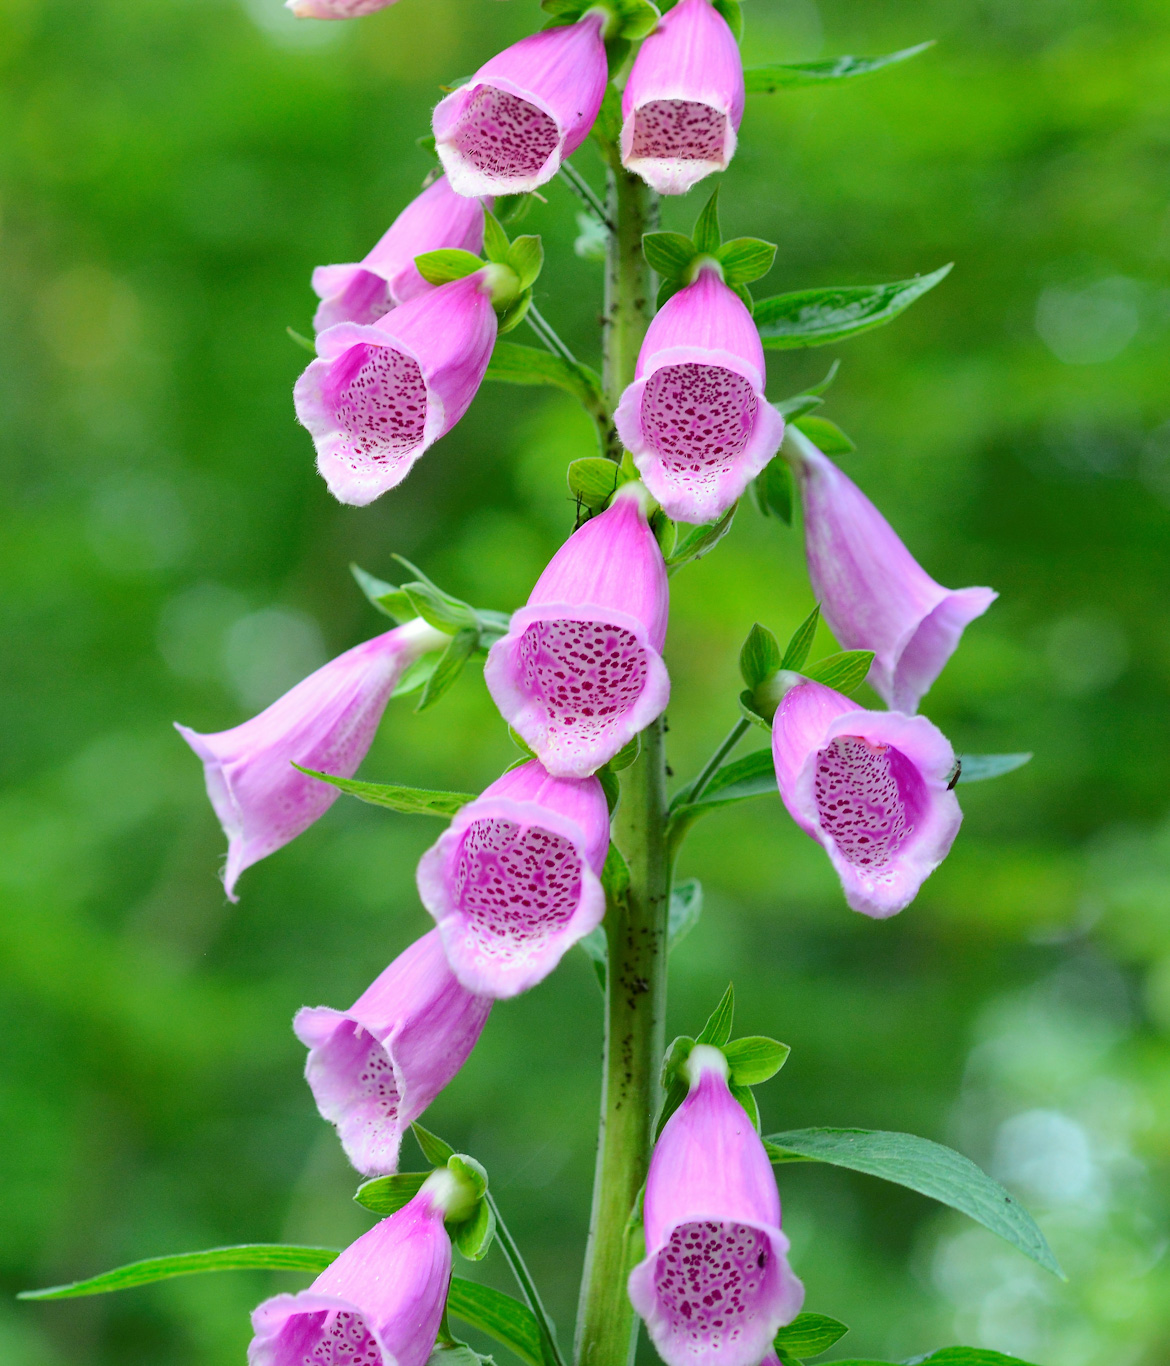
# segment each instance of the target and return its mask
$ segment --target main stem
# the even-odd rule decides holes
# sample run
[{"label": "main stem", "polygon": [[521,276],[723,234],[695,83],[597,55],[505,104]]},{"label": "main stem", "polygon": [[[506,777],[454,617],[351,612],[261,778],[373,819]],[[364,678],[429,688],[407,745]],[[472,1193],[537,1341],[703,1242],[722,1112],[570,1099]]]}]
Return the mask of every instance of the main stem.
[{"label": "main stem", "polygon": [[[641,1238],[630,1222],[647,1173],[658,1106],[666,995],[666,934],[670,875],[666,840],[665,725],[661,718],[642,733],[639,758],[621,774],[621,796],[613,835],[631,875],[627,891],[609,897],[605,925],[608,955],[601,1119],[591,1221],[580,1303],[575,1357],[577,1366],[628,1366],[635,1344],[635,1318],[625,1287]],[[637,354],[652,311],[651,276],[640,249],[642,233],[653,228],[656,204],[644,184],[621,168],[614,156],[609,173],[608,214],[614,226],[607,257],[603,381],[611,409],[634,376]]]}]

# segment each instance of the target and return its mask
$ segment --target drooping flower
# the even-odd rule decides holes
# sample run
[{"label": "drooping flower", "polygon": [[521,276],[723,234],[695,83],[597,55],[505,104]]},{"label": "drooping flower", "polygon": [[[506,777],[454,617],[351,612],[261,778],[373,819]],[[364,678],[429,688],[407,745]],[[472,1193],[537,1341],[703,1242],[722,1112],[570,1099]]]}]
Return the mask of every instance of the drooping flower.
[{"label": "drooping flower", "polygon": [[396,0],[285,0],[286,6],[297,18],[334,19],[348,19],[368,15],[387,7]]},{"label": "drooping flower", "polygon": [[595,772],[665,709],[671,685],[662,656],[670,599],[662,554],[647,521],[641,486],[631,481],[619,490],[610,507],[574,532],[549,563],[530,595],[527,605],[512,616],[508,634],[491,647],[485,666],[485,681],[501,713],[555,777],[583,778]]},{"label": "drooping flower", "polygon": [[436,149],[453,189],[461,195],[503,195],[530,191],[554,177],[562,162],[583,143],[597,116],[608,79],[606,54],[602,34],[605,16],[594,9],[571,25],[548,29],[525,38],[490,59],[468,82],[452,92],[437,105],[433,118]]},{"label": "drooping flower", "polygon": [[497,318],[491,300],[490,267],[411,298],[372,325],[340,323],[323,331],[317,339],[318,358],[311,362],[293,389],[297,416],[313,437],[319,470],[333,495],[343,503],[363,507],[403,480],[419,457],[462,418],[482,382],[497,335]]},{"label": "drooping flower", "polygon": [[424,855],[417,870],[420,899],[435,918],[453,971],[466,988],[494,998],[508,998],[530,988],[553,970],[567,949],[599,925],[605,913],[605,898],[599,879],[609,845],[609,814],[602,786],[597,778],[552,778],[537,759],[506,772],[473,802],[462,808],[436,844]]},{"label": "drooping flower", "polygon": [[339,323],[372,324],[396,306],[435,287],[423,280],[414,263],[418,254],[455,247],[479,255],[483,245],[484,211],[480,200],[457,195],[441,175],[403,210],[361,263],[319,266],[312,274],[313,288],[321,300],[313,321],[316,332]]},{"label": "drooping flower", "polygon": [[368,751],[387,702],[403,671],[424,653],[444,647],[450,639],[419,619],[362,643],[324,665],[251,720],[222,733],[200,734],[176,722],[176,728],[204,764],[208,796],[230,843],[223,880],[228,898],[236,902],[235,885],[243,870],[287,844],[319,818],[339,795],[338,789],[295,770],[293,763],[337,776],[351,777]]},{"label": "drooping flower", "polygon": [[738,45],[726,21],[709,0],[681,0],[661,20],[656,30],[642,43],[623,91],[621,146],[622,164],[642,177],[653,189],[664,194],[683,194],[712,172],[725,170],[734,154],[745,101],[744,74]]},{"label": "drooping flower", "polygon": [[370,1175],[395,1172],[403,1133],[459,1071],[478,1039],[490,1011],[491,1001],[464,988],[449,968],[438,929],[433,929],[400,954],[347,1011],[307,1006],[294,1017],[294,1031],[309,1050],[305,1074],[321,1115],[335,1126],[347,1157],[360,1172]]},{"label": "drooping flower", "polygon": [[435,1170],[410,1202],[357,1239],[318,1276],[309,1288],[296,1294],[279,1294],[263,1302],[252,1314],[253,1338],[248,1350],[248,1366],[424,1366],[433,1350],[442,1319],[451,1271],[451,1244],[443,1219],[450,1203],[463,1197],[450,1170]]},{"label": "drooping flower", "polygon": [[802,491],[806,547],[810,578],[827,625],[844,649],[870,649],[876,654],[867,680],[891,708],[912,714],[956,648],[966,626],[986,611],[999,594],[983,586],[950,591],[934,581],[918,564],[878,509],[804,434],[791,428],[788,448],[794,451]]},{"label": "drooping flower", "polygon": [[943,734],[926,717],[865,710],[845,696],[812,680],[800,680],[784,694],[773,719],[773,755],[781,798],[797,825],[824,847],[841,880],[847,903],[857,912],[883,919],[905,908],[914,899],[924,879],[946,858],[963,818],[954,792],[948,789],[954,769],[955,753]]},{"label": "drooping flower", "polygon": [[797,1316],[805,1291],[788,1264],[789,1241],[781,1230],[780,1202],[770,1162],[750,1119],[728,1090],[726,1060],[720,1050],[697,1044],[688,1060],[689,1094],[664,1127],[653,1154],[645,1188],[644,1219],[647,1256],[629,1275],[629,1296],[666,1366],[759,1366],[780,1327]]},{"label": "drooping flower", "polygon": [[[743,492],[747,485],[776,454],[784,435],[784,420],[765,398],[765,360],[759,334],[746,307],[713,266],[702,268],[696,281],[673,295],[651,322],[641,348],[633,383],[626,389],[615,413],[615,425],[650,491],[670,517],[700,524],[719,517]],[[683,4],[708,5],[708,0],[682,0]]]}]

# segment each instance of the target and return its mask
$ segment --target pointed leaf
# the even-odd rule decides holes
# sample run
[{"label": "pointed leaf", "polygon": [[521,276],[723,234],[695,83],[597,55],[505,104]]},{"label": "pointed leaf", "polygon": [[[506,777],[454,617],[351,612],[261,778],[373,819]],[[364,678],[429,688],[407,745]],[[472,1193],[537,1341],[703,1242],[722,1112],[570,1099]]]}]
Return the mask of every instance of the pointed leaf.
[{"label": "pointed leaf", "polygon": [[417,615],[407,594],[401,589],[368,573],[352,562],[349,570],[366,597],[380,612],[401,624],[414,619]]},{"label": "pointed leaf", "polygon": [[521,289],[529,289],[540,275],[544,261],[544,253],[541,236],[535,235],[524,235],[516,238],[507,252],[506,262],[519,278]]},{"label": "pointed leaf", "polygon": [[774,634],[758,622],[753,625],[741,649],[739,657],[739,669],[744,682],[749,689],[754,689],[773,676],[780,667],[781,655],[779,644]]},{"label": "pointed leaf", "polygon": [[963,783],[982,781],[1004,775],[1021,767],[1030,761],[1033,756],[1031,752],[1006,754],[964,754],[959,757],[961,766],[957,781]]},{"label": "pointed leaf", "polygon": [[701,915],[703,902],[701,885],[697,879],[688,879],[674,885],[671,890],[668,915],[668,951],[673,950],[696,925]]},{"label": "pointed leaf", "polygon": [[724,1045],[723,1051],[731,1068],[731,1079],[739,1085],[749,1087],[766,1082],[783,1067],[791,1051],[788,1045],[766,1037],[750,1036],[731,1041]]},{"label": "pointed leaf", "polygon": [[540,1331],[535,1317],[530,1309],[515,1298],[489,1286],[455,1276],[451,1279],[447,1304],[449,1314],[478,1329],[508,1348],[528,1366],[544,1366]]},{"label": "pointed leaf", "polygon": [[484,220],[484,254],[489,261],[500,264],[507,264],[510,247],[508,238],[495,215],[485,209]]},{"label": "pointed leaf", "polygon": [[745,89],[747,93],[772,93],[778,90],[813,85],[823,85],[870,74],[891,65],[905,61],[925,51],[934,45],[932,40],[893,53],[872,58],[845,56],[804,63],[771,65],[744,69]]},{"label": "pointed leaf", "polygon": [[547,385],[561,388],[572,395],[589,410],[603,403],[599,378],[589,367],[569,361],[548,351],[518,343],[497,342],[484,378],[519,385]]},{"label": "pointed leaf", "polygon": [[856,445],[835,423],[819,415],[798,417],[792,424],[807,436],[824,454],[831,455],[847,454],[856,450]]},{"label": "pointed leaf", "polygon": [[824,379],[817,384],[809,387],[806,392],[811,395],[818,396],[823,395],[833,383],[840,368],[840,359],[834,359]]},{"label": "pointed leaf", "polygon": [[484,267],[484,261],[470,252],[456,248],[445,248],[421,254],[415,258],[415,265],[424,280],[433,285],[441,285],[465,277]]},{"label": "pointed leaf", "polygon": [[719,188],[718,183],[696,221],[692,236],[697,253],[707,255],[715,255],[722,244],[719,222],[718,207]]},{"label": "pointed leaf", "polygon": [[608,946],[603,928],[599,926],[578,941],[578,945],[591,961],[603,995],[606,991],[608,952]]},{"label": "pointed leaf", "polygon": [[452,638],[423,689],[414,711],[420,712],[435,704],[454,683],[468,660],[479,644],[479,631],[474,628],[465,628],[458,631]]},{"label": "pointed leaf", "polygon": [[387,784],[380,784],[348,779],[315,771],[294,763],[293,766],[306,775],[330,784],[348,794],[368,803],[406,814],[419,814],[439,816],[451,816],[474,798],[475,794],[438,791]]},{"label": "pointed leaf", "polygon": [[642,242],[644,256],[649,266],[665,279],[677,282],[683,281],[692,262],[697,253],[695,245],[691,238],[677,232],[651,232],[643,235]]},{"label": "pointed leaf", "polygon": [[763,277],[772,269],[777,249],[776,245],[760,239],[745,237],[731,240],[723,244],[716,254],[723,268],[725,282],[729,285],[748,284]]},{"label": "pointed leaf", "polygon": [[686,789],[679,793],[672,805],[672,813],[692,815],[701,814],[732,803],[760,796],[775,795],[778,791],[772,755],[770,749],[763,749],[727,764],[717,770],[698,800],[692,803],[686,799]]},{"label": "pointed leaf", "polygon": [[952,268],[949,264],[932,273],[884,285],[812,289],[777,296],[757,302],[753,313],[764,347],[771,349],[785,349],[825,345],[875,328],[891,321],[943,279]]},{"label": "pointed leaf", "polygon": [[570,493],[585,506],[594,511],[599,511],[606,506],[618,486],[624,482],[619,466],[612,461],[599,457],[585,457],[570,462],[567,471],[567,480]]},{"label": "pointed leaf", "polygon": [[726,1043],[730,1037],[734,1015],[734,985],[730,984],[698,1036],[696,1042],[721,1047]]},{"label": "pointed leaf", "polygon": [[524,319],[532,303],[531,290],[524,290],[515,302],[502,313],[498,315],[497,324],[497,336],[503,336],[516,328]]},{"label": "pointed leaf", "polygon": [[713,6],[724,18],[737,42],[742,41],[743,31],[743,25],[742,8],[738,0],[713,0]]},{"label": "pointed leaf", "polygon": [[290,326],[286,326],[286,333],[296,344],[315,356],[317,353],[315,342],[297,331]]},{"label": "pointed leaf", "polygon": [[872,651],[857,650],[840,652],[826,657],[807,667],[802,671],[805,676],[847,695],[862,684],[868,674],[874,655]]},{"label": "pointed leaf", "polygon": [[819,1161],[876,1176],[917,1191],[968,1215],[1058,1277],[1065,1276],[1035,1221],[998,1182],[961,1154],[929,1140],[902,1133],[856,1129],[814,1128],[770,1135],[764,1141],[773,1162]]},{"label": "pointed leaf", "polygon": [[418,1192],[431,1172],[409,1172],[392,1174],[375,1178],[360,1185],[354,1197],[355,1202],[381,1216],[388,1216],[406,1205]]},{"label": "pointed leaf", "polygon": [[799,672],[807,660],[819,621],[819,604],[818,603],[793,634],[786,647],[780,667],[781,669]]},{"label": "pointed leaf", "polygon": [[775,1346],[797,1358],[813,1357],[826,1351],[849,1331],[846,1325],[829,1316],[812,1313],[801,1313],[789,1324],[781,1328],[774,1339]]},{"label": "pointed leaf", "polygon": [[[913,1366],[1032,1366],[1032,1364],[1014,1356],[1009,1356],[990,1349],[983,1349],[960,1346],[940,1349],[926,1356],[912,1358]],[[830,1366],[897,1366],[897,1364],[865,1359],[835,1360]]]},{"label": "pointed leaf", "polygon": [[16,1297],[23,1300],[43,1300],[79,1297],[128,1289],[181,1276],[216,1271],[258,1269],[320,1273],[340,1254],[336,1249],[270,1244],[244,1244],[141,1260],[78,1282],[19,1293]]},{"label": "pointed leaf", "polygon": [[455,1150],[439,1137],[416,1122],[411,1125],[412,1131],[426,1160],[436,1168],[446,1166],[450,1158],[455,1155]]},{"label": "pointed leaf", "polygon": [[656,1122],[655,1139],[660,1135],[665,1124],[687,1096],[689,1087],[683,1071],[686,1062],[697,1041],[687,1036],[681,1036],[672,1041],[664,1057],[661,1073],[661,1084],[663,1092],[663,1099]]},{"label": "pointed leaf", "polygon": [[472,1261],[482,1260],[490,1249],[495,1236],[496,1222],[493,1209],[485,1198],[477,1203],[475,1211],[471,1218],[450,1228],[453,1244],[464,1257]]},{"label": "pointed leaf", "polygon": [[775,515],[786,525],[791,525],[793,512],[794,488],[791,471],[786,460],[776,457],[769,463],[753,483],[753,494],[757,507],[763,515]]},{"label": "pointed leaf", "polygon": [[731,528],[738,504],[734,503],[716,522],[694,527],[677,545],[666,560],[668,574],[672,574],[680,568],[705,556],[719,543]]},{"label": "pointed leaf", "polygon": [[748,1086],[742,1085],[732,1075],[728,1081],[728,1087],[732,1096],[744,1109],[749,1117],[756,1132],[760,1131],[761,1124],[758,1106],[753,1092]]},{"label": "pointed leaf", "polygon": [[810,393],[803,393],[781,401],[773,405],[787,421],[793,421],[823,404],[824,400],[817,395]]}]

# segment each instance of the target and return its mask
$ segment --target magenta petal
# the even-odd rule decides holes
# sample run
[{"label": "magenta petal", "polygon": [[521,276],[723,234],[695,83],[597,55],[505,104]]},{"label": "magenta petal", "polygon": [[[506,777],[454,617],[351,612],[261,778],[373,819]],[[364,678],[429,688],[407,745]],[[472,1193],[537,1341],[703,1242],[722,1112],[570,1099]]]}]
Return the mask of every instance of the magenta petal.
[{"label": "magenta petal", "polygon": [[[672,518],[700,524],[716,519],[740,497],[749,483],[775,455],[784,436],[784,419],[764,398],[765,360],[758,333],[744,304],[713,270],[702,270],[698,280],[672,296],[652,321],[639,354],[635,380],[624,393],[615,414],[615,424],[649,490]],[[706,5],[709,0],[682,0]]]},{"label": "magenta petal", "polygon": [[803,1301],[804,1289],[787,1264],[788,1241],[780,1228],[780,1203],[769,1159],[745,1111],[731,1095],[721,1070],[704,1069],[684,1102],[667,1123],[655,1147],[646,1184],[644,1214],[647,1256],[629,1276],[629,1296],[666,1366],[758,1366],[779,1327],[795,1318]]},{"label": "magenta petal", "polygon": [[438,930],[432,930],[406,949],[345,1012],[323,1007],[301,1009],[293,1022],[296,1035],[309,1049],[305,1075],[321,1115],[335,1125],[347,1157],[366,1176],[396,1171],[402,1135],[459,1070],[476,1043],[490,1012],[491,1002],[465,989],[454,977],[446,959]]},{"label": "magenta petal", "polygon": [[924,880],[946,858],[963,818],[956,797],[948,787],[954,768],[954,750],[938,729],[925,717],[863,710],[835,691],[806,679],[785,694],[773,720],[773,754],[781,797],[796,823],[827,850],[851,908],[874,918],[887,918],[912,902]]},{"label": "magenta petal", "polygon": [[461,195],[511,194],[529,191],[553,178],[563,160],[582,144],[598,114],[608,77],[606,54],[601,35],[603,16],[593,11],[574,24],[548,29],[525,38],[492,58],[464,85],[452,92],[435,108],[433,121],[436,149],[453,189]]},{"label": "magenta petal", "polygon": [[456,815],[450,827],[421,859],[418,869],[419,896],[435,918],[453,971],[466,988],[494,998],[509,998],[531,987],[550,973],[568,949],[598,926],[604,916],[605,898],[599,879],[609,845],[609,814],[603,790],[597,778],[574,779],[552,778],[537,760],[507,772]]},{"label": "magenta petal", "polygon": [[296,17],[335,20],[355,18],[371,14],[389,6],[396,0],[286,0],[286,6]]},{"label": "magenta petal", "polygon": [[401,482],[424,451],[460,421],[483,379],[496,338],[498,322],[481,272],[411,298],[371,326],[340,322],[318,336],[318,358],[309,364],[293,389],[297,416],[313,437],[320,470],[335,498],[350,505],[364,506]]},{"label": "magenta petal", "polygon": [[425,1187],[407,1205],[369,1230],[337,1257],[304,1292],[274,1296],[261,1304],[252,1315],[254,1336],[248,1350],[248,1366],[398,1366],[425,1366],[437,1339],[451,1271],[451,1247],[440,1207]]},{"label": "magenta petal", "polygon": [[253,719],[224,732],[203,735],[176,723],[176,728],[203,762],[208,796],[230,842],[224,879],[227,896],[236,901],[234,885],[243,870],[285,845],[316,821],[339,795],[337,788],[297,772],[292,762],[337,776],[351,777],[369,749],[389,697],[405,668],[422,654],[445,643],[446,638],[419,620],[364,642],[324,665]]},{"label": "magenta petal", "polygon": [[583,778],[596,771],[664,711],[670,693],[669,677],[661,657],[666,632],[669,598],[664,562],[642,506],[640,487],[631,483],[620,490],[610,508],[575,531],[546,568],[524,608],[513,615],[508,634],[492,647],[485,665],[485,681],[500,711],[554,777]]},{"label": "magenta petal", "polygon": [[708,0],[683,0],[666,14],[655,31],[641,45],[623,93],[621,147],[622,163],[662,194],[683,194],[708,174],[725,169],[733,156],[744,107],[744,79],[739,47],[725,20]]},{"label": "magenta petal", "polygon": [[843,649],[873,649],[875,656],[868,680],[889,706],[912,714],[956,648],[965,626],[988,609],[998,594],[986,587],[950,591],[935,582],[917,563],[880,512],[852,481],[799,432],[792,439],[799,456],[799,472],[802,486],[806,548],[810,576],[825,621]]},{"label": "magenta petal", "polygon": [[398,304],[434,288],[422,279],[415,265],[415,257],[429,251],[452,248],[479,254],[482,248],[484,217],[481,201],[455,194],[445,177],[438,178],[403,210],[367,256],[359,264],[320,266],[313,272],[313,288],[322,301],[313,320],[316,332],[342,322],[371,325]]}]

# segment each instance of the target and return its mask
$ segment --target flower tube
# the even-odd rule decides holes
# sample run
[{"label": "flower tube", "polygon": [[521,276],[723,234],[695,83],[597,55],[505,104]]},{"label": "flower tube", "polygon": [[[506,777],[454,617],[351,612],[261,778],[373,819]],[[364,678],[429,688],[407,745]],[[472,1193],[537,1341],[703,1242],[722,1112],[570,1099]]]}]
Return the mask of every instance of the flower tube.
[{"label": "flower tube", "polygon": [[663,1128],[652,1157],[645,1189],[644,1221],[647,1256],[629,1275],[629,1296],[666,1366],[757,1366],[771,1348],[776,1331],[799,1313],[805,1290],[788,1265],[789,1242],[781,1230],[780,1202],[770,1162],[750,1119],[729,1091],[727,1061],[718,1049],[697,1044],[687,1062],[690,1093]]},{"label": "flower tube", "polygon": [[448,1205],[464,1197],[451,1171],[442,1168],[432,1173],[411,1201],[349,1245],[303,1292],[279,1294],[263,1302],[252,1314],[253,1338],[248,1350],[248,1366],[415,1366],[424,1366],[434,1347],[442,1319],[451,1271],[451,1242],[443,1222]]},{"label": "flower tube", "polygon": [[597,116],[608,79],[606,54],[602,34],[605,16],[593,10],[573,24],[547,29],[519,41],[488,61],[472,78],[443,99],[434,110],[433,125],[437,152],[454,190],[461,195],[504,195],[530,191],[554,177],[562,162],[583,143]]},{"label": "flower tube", "polygon": [[476,1043],[490,1013],[491,1001],[467,991],[451,973],[437,929],[433,929],[405,950],[345,1012],[326,1007],[302,1008],[294,1019],[293,1030],[309,1050],[305,1074],[321,1115],[335,1126],[348,1159],[365,1176],[396,1172],[402,1135],[460,1069]]},{"label": "flower tube", "polygon": [[709,0],[679,0],[641,46],[622,94],[621,162],[661,194],[683,194],[712,172],[725,170],[734,154],[745,101],[743,68],[738,45],[728,25]]},{"label": "flower tube", "polygon": [[419,896],[436,921],[451,968],[465,988],[493,998],[511,997],[531,987],[552,971],[568,949],[600,924],[606,907],[600,879],[609,844],[609,814],[603,790],[597,778],[552,778],[535,759],[506,773],[460,811],[434,846],[423,857],[418,868]]},{"label": "flower tube", "polygon": [[512,616],[508,634],[493,645],[485,662],[484,679],[501,712],[554,777],[583,778],[595,772],[665,709],[671,685],[662,656],[670,600],[662,553],[647,522],[642,486],[632,481],[618,490],[610,507],[574,532],[545,569],[525,606]]},{"label": "flower tube", "polygon": [[773,754],[780,795],[791,816],[804,831],[824,847],[840,879],[849,907],[877,919],[898,913],[914,899],[923,881],[947,856],[963,817],[949,784],[954,770],[955,752],[940,731],[925,717],[864,710],[842,694],[811,680],[800,680],[785,693],[773,718]]},{"label": "flower tube", "polygon": [[397,305],[432,289],[413,264],[418,255],[440,249],[461,249],[478,255],[483,247],[484,211],[480,200],[457,195],[442,175],[403,210],[362,262],[316,267],[312,277],[313,288],[321,300],[313,321],[317,333],[340,322],[371,325]]},{"label": "flower tube", "polygon": [[[784,435],[784,420],[764,396],[766,374],[763,347],[749,311],[712,265],[701,269],[697,280],[671,297],[651,322],[639,353],[634,382],[625,390],[615,414],[615,425],[649,490],[672,518],[698,523],[710,521],[724,513],[777,452]],[[683,0],[683,4],[707,4],[709,0]]]},{"label": "flower tube", "polygon": [[950,591],[937,583],[920,567],[877,508],[804,434],[791,428],[786,451],[792,450],[802,491],[806,548],[810,578],[827,625],[843,648],[873,650],[875,658],[867,680],[891,708],[912,714],[955,650],[966,626],[984,613],[999,594],[983,586]]},{"label": "flower tube", "polygon": [[338,789],[295,770],[293,763],[346,778],[351,777],[368,751],[390,695],[405,669],[423,654],[446,646],[449,638],[418,619],[358,645],[324,665],[251,720],[224,732],[203,735],[177,723],[176,728],[204,764],[207,792],[229,842],[224,882],[229,899],[236,902],[235,885],[243,870],[290,842],[318,819],[340,795]]}]

